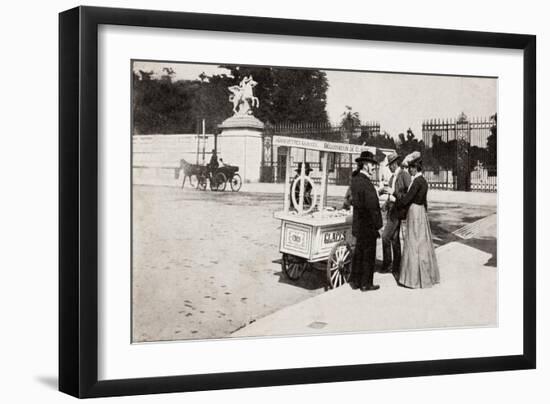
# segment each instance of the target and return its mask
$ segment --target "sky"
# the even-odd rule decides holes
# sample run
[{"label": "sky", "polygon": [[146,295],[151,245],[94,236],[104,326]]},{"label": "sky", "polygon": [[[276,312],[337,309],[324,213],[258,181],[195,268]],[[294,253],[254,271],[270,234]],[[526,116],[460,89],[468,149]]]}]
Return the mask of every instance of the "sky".
[{"label": "sky", "polygon": [[380,121],[381,129],[395,136],[405,132],[410,127],[417,136],[421,137],[422,120],[431,119],[455,119],[463,112],[469,117],[489,117],[497,111],[497,80],[493,78],[479,78],[424,75],[331,71],[327,71],[327,77],[330,85],[327,95],[327,111],[331,121],[338,121],[347,105],[359,114],[361,121]]},{"label": "sky", "polygon": [[[497,78],[487,78],[446,76],[391,73],[333,71],[326,71],[329,87],[327,94],[327,112],[332,123],[338,123],[347,106],[351,106],[354,112],[358,112],[361,121],[379,121],[382,130],[387,132],[394,137],[410,128],[418,139],[422,137],[421,126],[423,120],[434,119],[456,119],[462,111],[470,118],[480,117],[487,118],[497,112]],[[154,71],[157,76],[161,76],[163,67],[171,67],[175,72],[174,79],[196,79],[200,73],[204,72],[208,75],[225,71],[213,65],[153,62],[134,62],[134,70]]]}]

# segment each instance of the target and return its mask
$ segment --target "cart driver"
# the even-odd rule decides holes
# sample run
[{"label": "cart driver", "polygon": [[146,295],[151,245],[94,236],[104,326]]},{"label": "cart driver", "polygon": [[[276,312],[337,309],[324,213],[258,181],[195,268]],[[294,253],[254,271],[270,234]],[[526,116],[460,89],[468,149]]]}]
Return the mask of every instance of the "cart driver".
[{"label": "cart driver", "polygon": [[215,149],[212,149],[212,153],[210,161],[208,165],[208,167],[211,173],[213,173],[219,166],[217,154]]}]

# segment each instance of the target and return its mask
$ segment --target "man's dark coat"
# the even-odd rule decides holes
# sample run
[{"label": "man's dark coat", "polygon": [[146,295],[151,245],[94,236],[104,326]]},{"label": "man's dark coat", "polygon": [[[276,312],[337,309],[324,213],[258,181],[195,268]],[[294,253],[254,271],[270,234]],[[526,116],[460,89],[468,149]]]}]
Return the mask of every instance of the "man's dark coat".
[{"label": "man's dark coat", "polygon": [[352,178],[351,188],[353,211],[353,218],[352,231],[353,235],[359,239],[375,239],[379,237],[379,230],[383,225],[378,196],[376,189],[370,180],[366,175],[360,173]]}]

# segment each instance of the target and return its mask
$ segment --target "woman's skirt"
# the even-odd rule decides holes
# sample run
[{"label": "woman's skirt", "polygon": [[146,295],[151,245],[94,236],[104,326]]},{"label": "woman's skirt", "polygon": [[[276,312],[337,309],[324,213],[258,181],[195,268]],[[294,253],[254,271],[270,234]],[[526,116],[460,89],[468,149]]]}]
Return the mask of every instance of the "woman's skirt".
[{"label": "woman's skirt", "polygon": [[407,287],[414,288],[428,288],[440,282],[440,276],[433,244],[431,231],[426,210],[423,205],[418,205],[413,203],[409,208],[405,222],[404,231],[404,246],[399,279],[399,283]]}]

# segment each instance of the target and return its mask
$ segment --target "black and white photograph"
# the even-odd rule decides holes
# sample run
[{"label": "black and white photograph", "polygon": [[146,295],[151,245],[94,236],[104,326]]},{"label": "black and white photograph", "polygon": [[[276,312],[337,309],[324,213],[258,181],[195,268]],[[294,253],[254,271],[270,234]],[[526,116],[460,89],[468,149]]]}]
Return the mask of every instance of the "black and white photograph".
[{"label": "black and white photograph", "polygon": [[227,404],[336,403],[350,399],[362,402],[439,404],[545,402],[550,374],[550,279],[549,218],[545,163],[550,149],[550,74],[550,26],[543,2],[462,1],[454,5],[434,0],[378,2],[237,1],[203,0],[199,2],[94,0],[84,5],[76,1],[40,2],[7,2],[3,24],[2,149],[2,318],[2,403],[70,404],[77,399],[107,399],[114,404]]},{"label": "black and white photograph", "polygon": [[497,77],[344,70],[232,64],[203,64],[192,61],[135,60],[131,61],[131,176],[131,327],[132,343],[255,337],[318,335],[486,327],[498,327],[497,197],[498,193],[497,146],[499,81]]}]

